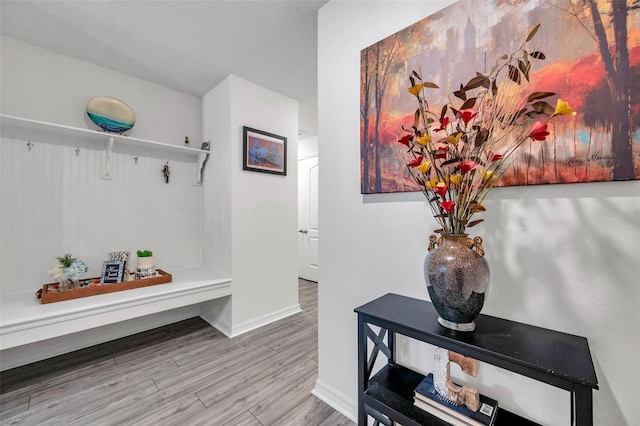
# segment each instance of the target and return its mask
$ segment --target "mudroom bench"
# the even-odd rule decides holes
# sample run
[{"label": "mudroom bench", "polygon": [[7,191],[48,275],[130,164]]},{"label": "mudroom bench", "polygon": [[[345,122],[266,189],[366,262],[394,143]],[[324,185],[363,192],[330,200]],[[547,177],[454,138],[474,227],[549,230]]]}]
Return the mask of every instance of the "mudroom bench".
[{"label": "mudroom bench", "polygon": [[[169,311],[175,312],[181,308],[194,307],[181,313],[183,315],[193,312],[195,316],[199,315],[199,303],[231,296],[231,278],[213,278],[210,272],[199,270],[186,270],[173,273],[173,282],[53,303],[43,304],[35,297],[35,287],[31,293],[18,293],[3,295],[0,305],[0,346],[3,370],[25,363],[15,358],[20,356],[20,347],[24,347],[26,353],[35,350],[44,350],[48,347],[60,345],[55,338],[83,332],[138,318],[148,317],[147,324],[131,330],[131,334],[141,331],[140,327],[145,328],[154,328],[154,316]],[[89,338],[90,343],[109,340],[108,333],[101,337]],[[51,338],[52,344],[33,349],[33,344],[43,343]],[[73,349],[79,349],[78,345],[71,345],[67,342],[66,346]],[[122,327],[120,334],[129,327]]]}]

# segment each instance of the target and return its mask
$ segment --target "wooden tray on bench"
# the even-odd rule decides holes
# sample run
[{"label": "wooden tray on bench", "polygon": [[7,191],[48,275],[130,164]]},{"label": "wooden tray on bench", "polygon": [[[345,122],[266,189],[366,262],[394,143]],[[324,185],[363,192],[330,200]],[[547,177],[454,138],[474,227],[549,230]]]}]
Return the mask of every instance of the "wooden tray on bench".
[{"label": "wooden tray on bench", "polygon": [[[135,280],[126,281],[119,283],[107,284],[64,291],[60,292],[53,290],[53,286],[57,286],[57,283],[44,284],[41,290],[36,293],[36,297],[39,298],[42,304],[57,302],[79,298],[104,294],[154,285],[158,284],[167,283],[172,281],[172,275],[160,269],[156,269],[159,276]],[[98,278],[87,278],[91,280],[100,279]],[[86,278],[81,281],[86,281]]]}]

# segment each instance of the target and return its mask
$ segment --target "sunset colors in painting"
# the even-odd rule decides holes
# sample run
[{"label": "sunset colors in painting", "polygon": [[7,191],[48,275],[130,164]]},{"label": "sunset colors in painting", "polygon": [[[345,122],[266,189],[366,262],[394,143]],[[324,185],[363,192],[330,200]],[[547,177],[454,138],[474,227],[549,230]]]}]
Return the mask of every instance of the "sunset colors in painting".
[{"label": "sunset colors in painting", "polygon": [[399,154],[403,147],[398,141],[405,133],[401,128],[412,126],[416,99],[407,92],[411,71],[418,70],[425,81],[437,83],[440,89],[430,89],[428,95],[433,111],[449,101],[448,96],[478,72],[486,73],[497,58],[506,53],[535,25],[542,24],[534,42],[546,56],[545,60],[537,61],[530,75],[529,90],[556,92],[579,113],[575,116],[560,117],[549,126],[550,135],[544,141],[528,140],[514,157],[514,163],[497,185],[527,185],[640,179],[640,10],[628,7],[632,0],[463,0],[361,51],[361,193],[413,191],[417,189]]}]

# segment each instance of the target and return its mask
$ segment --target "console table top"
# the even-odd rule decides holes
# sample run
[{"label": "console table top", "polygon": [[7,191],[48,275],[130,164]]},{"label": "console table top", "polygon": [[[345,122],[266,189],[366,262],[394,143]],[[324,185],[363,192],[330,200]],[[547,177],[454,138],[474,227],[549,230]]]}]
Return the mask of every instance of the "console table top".
[{"label": "console table top", "polygon": [[404,335],[455,351],[518,373],[527,375],[541,381],[570,390],[575,383],[598,390],[598,384],[587,338],[482,314],[476,320],[476,329],[472,332],[458,332],[444,328],[437,321],[438,315],[431,302],[389,293],[355,309],[358,314],[368,323],[382,326]]}]

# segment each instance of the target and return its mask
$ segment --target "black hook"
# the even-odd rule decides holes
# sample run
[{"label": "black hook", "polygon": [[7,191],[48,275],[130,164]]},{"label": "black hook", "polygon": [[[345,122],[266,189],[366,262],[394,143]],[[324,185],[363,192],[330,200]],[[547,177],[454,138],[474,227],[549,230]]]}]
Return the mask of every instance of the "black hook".
[{"label": "black hook", "polygon": [[162,170],[162,172],[165,178],[165,183],[169,184],[169,177],[170,173],[169,166],[169,162],[167,161],[164,166]]}]

